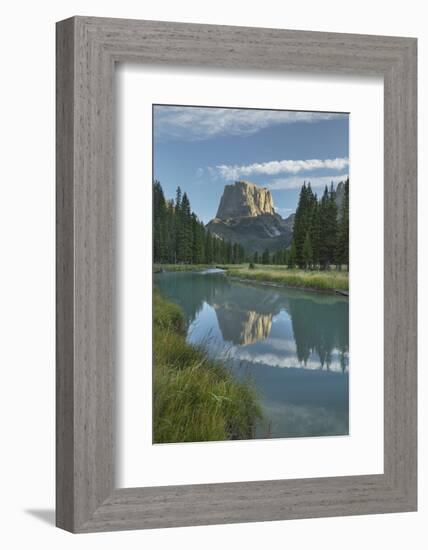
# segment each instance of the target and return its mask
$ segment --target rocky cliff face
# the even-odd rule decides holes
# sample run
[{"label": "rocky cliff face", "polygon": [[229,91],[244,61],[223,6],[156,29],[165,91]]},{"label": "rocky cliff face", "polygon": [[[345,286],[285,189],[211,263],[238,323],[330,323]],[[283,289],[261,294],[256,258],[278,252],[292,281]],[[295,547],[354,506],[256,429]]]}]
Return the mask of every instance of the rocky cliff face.
[{"label": "rocky cliff face", "polygon": [[269,190],[247,181],[238,181],[234,184],[225,186],[223,194],[221,198],[216,217],[207,224],[207,228],[218,237],[242,244],[248,252],[261,252],[267,248],[272,251],[287,247],[291,243],[294,214],[285,220],[275,212],[272,196]]},{"label": "rocky cliff face", "polygon": [[244,217],[253,217],[265,214],[275,215],[272,197],[270,191],[266,188],[260,187],[250,182],[244,181],[238,181],[234,184],[226,185],[223,193],[217,213],[216,218],[221,220],[234,219]]}]

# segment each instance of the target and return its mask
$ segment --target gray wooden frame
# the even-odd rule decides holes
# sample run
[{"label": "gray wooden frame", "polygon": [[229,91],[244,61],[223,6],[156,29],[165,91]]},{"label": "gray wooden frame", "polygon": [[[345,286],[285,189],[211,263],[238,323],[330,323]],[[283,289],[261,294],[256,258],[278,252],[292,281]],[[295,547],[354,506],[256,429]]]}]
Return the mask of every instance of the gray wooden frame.
[{"label": "gray wooden frame", "polygon": [[[416,39],[410,38],[341,34],[130,20],[76,17],[57,23],[57,457],[57,526],[73,532],[83,532],[258,521],[374,513],[414,511],[417,507],[416,250],[416,172],[417,156]],[[115,435],[114,431],[115,297],[115,217],[113,101],[115,62],[197,66],[264,71],[334,72],[342,74],[381,75],[384,80],[384,218],[385,222],[384,321],[384,473],[377,475],[144,488],[115,489],[114,482]]]}]

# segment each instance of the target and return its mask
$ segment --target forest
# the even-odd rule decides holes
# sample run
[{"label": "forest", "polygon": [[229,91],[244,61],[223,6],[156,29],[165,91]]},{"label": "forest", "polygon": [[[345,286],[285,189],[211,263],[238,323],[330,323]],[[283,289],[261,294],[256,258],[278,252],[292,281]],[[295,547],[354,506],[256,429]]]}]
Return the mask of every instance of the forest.
[{"label": "forest", "polygon": [[332,183],[329,191],[326,185],[320,201],[312,190],[310,183],[304,183],[301,189],[294,222],[293,238],[286,261],[289,267],[297,266],[302,269],[317,269],[324,270],[335,264],[339,270],[344,265],[349,269],[349,177],[344,183],[343,200],[339,211],[336,199],[336,193]]},{"label": "forest", "polygon": [[187,193],[177,188],[175,199],[166,200],[160,181],[153,181],[153,259],[156,264],[240,264],[247,262],[251,264],[284,265],[291,269],[296,267],[306,270],[327,270],[334,266],[338,269],[349,268],[349,177],[344,183],[343,198],[339,209],[336,198],[336,192],[332,183],[330,189],[326,186],[320,200],[312,190],[310,183],[304,183],[301,189],[294,222],[293,237],[290,245],[272,253],[268,249],[249,255],[241,244],[221,239],[211,233],[192,210]]},{"label": "forest", "polygon": [[166,200],[160,181],[155,181],[153,185],[153,251],[154,263],[165,264],[239,264],[247,261],[247,256],[242,245],[215,237],[206,229],[204,224],[191,209],[190,203],[186,192],[182,193],[181,188],[177,188],[175,200]]}]

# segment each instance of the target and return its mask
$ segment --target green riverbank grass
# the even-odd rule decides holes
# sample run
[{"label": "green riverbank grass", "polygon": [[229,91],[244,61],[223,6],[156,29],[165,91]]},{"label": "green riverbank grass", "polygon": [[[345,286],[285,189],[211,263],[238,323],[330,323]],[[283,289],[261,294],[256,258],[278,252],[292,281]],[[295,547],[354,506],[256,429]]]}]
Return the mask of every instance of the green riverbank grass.
[{"label": "green riverbank grass", "polygon": [[154,316],[153,330],[154,379],[154,418],[153,423],[154,443],[213,441],[253,438],[257,419],[261,418],[261,412],[255,391],[249,382],[238,382],[222,364],[209,359],[201,349],[191,346],[185,341],[185,323],[180,309],[163,298],[156,288],[153,296]]},{"label": "green riverbank grass", "polygon": [[347,271],[339,271],[335,269],[324,271],[308,271],[296,269],[289,269],[284,266],[256,265],[254,269],[250,269],[247,263],[244,265],[232,265],[224,266],[229,276],[253,281],[278,284],[300,288],[304,288],[318,290],[335,290],[348,291],[349,287],[349,275]]},{"label": "green riverbank grass", "polygon": [[261,283],[271,283],[305,289],[310,289],[324,291],[331,291],[335,290],[344,291],[348,291],[349,287],[349,275],[348,271],[344,270],[339,271],[333,268],[325,271],[316,270],[308,271],[297,269],[289,269],[285,266],[256,264],[251,270],[248,263],[243,264],[227,264],[223,265],[193,264],[166,264],[161,266],[158,264],[154,264],[153,269],[155,273],[160,272],[161,268],[167,271],[176,271],[180,272],[201,270],[216,267],[224,269],[229,276]]}]

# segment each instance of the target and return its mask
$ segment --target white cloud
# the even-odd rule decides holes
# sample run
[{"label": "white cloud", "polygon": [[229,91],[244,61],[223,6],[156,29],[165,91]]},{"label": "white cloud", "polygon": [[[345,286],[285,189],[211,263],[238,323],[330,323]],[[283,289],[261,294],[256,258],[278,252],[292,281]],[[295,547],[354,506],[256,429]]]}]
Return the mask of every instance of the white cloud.
[{"label": "white cloud", "polygon": [[275,179],[267,184],[267,187],[272,190],[300,189],[304,182],[310,182],[312,189],[323,188],[327,185],[328,187],[332,181],[334,185],[346,180],[349,174],[343,174],[341,175],[337,175],[314,177],[297,177],[281,178]]},{"label": "white cloud", "polygon": [[[316,353],[312,353],[306,364],[300,363],[296,355],[285,352],[276,354],[271,352],[260,353],[250,352],[244,348],[235,348],[236,351],[233,355],[233,357],[242,361],[251,361],[249,362],[280,368],[295,368],[309,370],[327,370],[326,364],[321,368],[321,363]],[[342,373],[342,366],[340,360],[340,351],[335,348],[331,353],[331,362],[328,368],[329,372],[335,372]],[[346,366],[345,371],[350,370]]]},{"label": "white cloud", "polygon": [[255,175],[266,175],[271,176],[286,173],[296,174],[303,171],[311,171],[317,169],[321,169],[342,170],[348,166],[349,162],[348,158],[338,158],[334,159],[328,159],[290,160],[278,160],[261,163],[255,163],[247,165],[219,165],[214,168],[224,180],[236,180],[243,177],[247,177]]},{"label": "white cloud", "polygon": [[347,114],[294,111],[283,111],[203,107],[154,106],[155,138],[159,140],[170,139],[179,139],[188,141],[203,140],[223,135],[251,135],[266,127],[279,124],[301,122],[312,123],[330,119],[347,117]]}]

